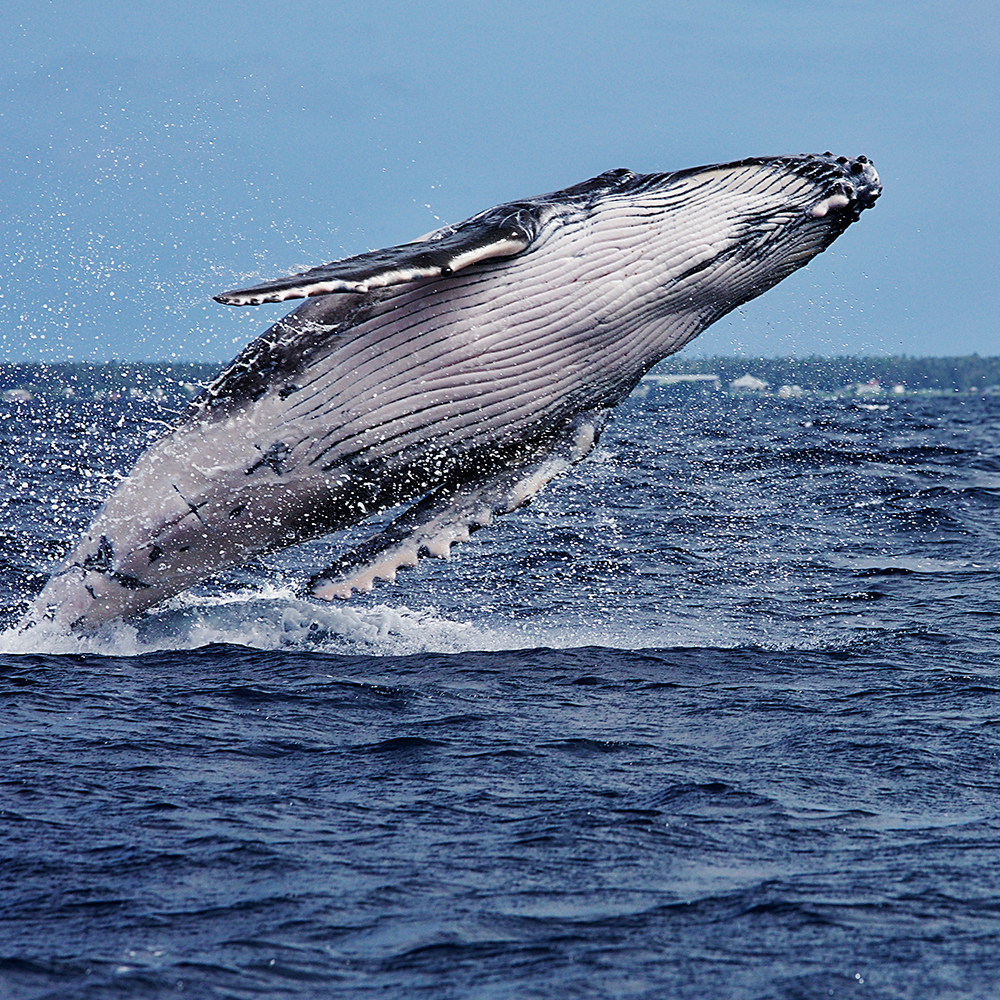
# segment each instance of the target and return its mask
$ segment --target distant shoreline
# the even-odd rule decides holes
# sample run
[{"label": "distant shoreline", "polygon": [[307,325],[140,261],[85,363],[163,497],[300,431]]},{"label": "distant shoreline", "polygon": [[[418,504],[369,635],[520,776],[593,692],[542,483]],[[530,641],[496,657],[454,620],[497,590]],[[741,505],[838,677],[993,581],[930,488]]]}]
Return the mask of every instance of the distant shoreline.
[{"label": "distant shoreline", "polygon": [[[716,390],[793,398],[802,395],[825,394],[858,396],[933,394],[1000,395],[1000,356],[969,356],[914,358],[908,356],[773,358],[723,357],[697,358],[680,355],[662,361],[640,384],[639,395],[654,388]],[[177,402],[192,398],[224,369],[224,365],[189,362],[70,362],[50,363],[0,364],[0,396],[8,400],[26,402],[35,398],[105,398],[110,394]]]},{"label": "distant shoreline", "polygon": [[696,358],[681,354],[664,360],[647,378],[667,382],[673,377],[716,375],[721,388],[754,391],[753,382],[765,383],[755,391],[794,396],[805,393],[876,395],[882,392],[899,395],[924,394],[1000,394],[1000,356],[982,357],[976,355],[920,358],[904,356],[775,358],[724,357]]}]

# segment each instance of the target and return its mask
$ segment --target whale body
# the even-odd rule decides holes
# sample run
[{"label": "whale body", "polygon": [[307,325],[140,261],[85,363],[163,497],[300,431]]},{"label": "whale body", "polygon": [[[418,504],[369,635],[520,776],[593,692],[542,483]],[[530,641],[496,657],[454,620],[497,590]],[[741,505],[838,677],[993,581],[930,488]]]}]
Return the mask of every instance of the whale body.
[{"label": "whale body", "polygon": [[823,154],[757,158],[655,175],[615,169],[571,188],[494,208],[401,246],[363,254],[216,297],[223,304],[250,306],[302,297],[306,301],[249,345],[136,462],[35,601],[34,616],[85,629],[149,608],[220,570],[356,523],[414,499],[416,505],[309,581],[309,593],[326,600],[365,590],[426,555],[447,556],[452,544],[522,504],[592,449],[609,414],[650,368],[732,309],[770,288],[830,245],[881,193],[879,177],[869,160]]}]

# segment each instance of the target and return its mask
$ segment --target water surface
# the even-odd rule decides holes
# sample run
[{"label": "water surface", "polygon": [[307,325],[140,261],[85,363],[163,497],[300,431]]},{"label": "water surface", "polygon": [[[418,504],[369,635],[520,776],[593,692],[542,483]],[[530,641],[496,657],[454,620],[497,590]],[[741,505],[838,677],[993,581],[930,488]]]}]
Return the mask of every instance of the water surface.
[{"label": "water surface", "polygon": [[0,431],[3,495],[2,769],[0,994],[13,998],[422,996],[466,998],[583,997],[1000,997],[1000,397],[849,400],[749,398],[656,390],[622,406],[597,455],[464,547],[350,603],[325,606],[297,597],[298,585],[363,528],[233,571],[135,622],[82,638],[15,628],[26,603],[163,416],[143,400],[5,402]]}]

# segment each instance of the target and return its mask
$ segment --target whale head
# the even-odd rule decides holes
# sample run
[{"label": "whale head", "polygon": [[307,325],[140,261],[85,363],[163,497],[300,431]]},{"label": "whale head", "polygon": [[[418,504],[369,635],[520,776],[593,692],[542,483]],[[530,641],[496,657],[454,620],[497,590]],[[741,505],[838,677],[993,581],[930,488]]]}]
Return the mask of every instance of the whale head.
[{"label": "whale head", "polygon": [[635,197],[653,204],[666,216],[677,213],[677,225],[661,228],[661,239],[648,239],[645,253],[658,253],[663,258],[659,273],[663,286],[650,297],[650,310],[659,315],[689,313],[688,324],[675,324],[674,336],[661,343],[660,355],[672,353],[720,317],[778,283],[828,247],[880,197],[882,187],[874,165],[864,156],[852,158],[828,154],[751,158],[731,163],[635,179]]}]

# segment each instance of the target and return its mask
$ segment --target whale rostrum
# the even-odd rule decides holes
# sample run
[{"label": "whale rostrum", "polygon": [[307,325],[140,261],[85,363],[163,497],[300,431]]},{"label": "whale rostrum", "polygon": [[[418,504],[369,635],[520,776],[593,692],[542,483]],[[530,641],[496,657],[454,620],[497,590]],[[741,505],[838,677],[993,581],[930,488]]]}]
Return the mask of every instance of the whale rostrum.
[{"label": "whale rostrum", "polygon": [[363,254],[217,296],[224,304],[249,305],[306,299],[247,348],[140,457],[35,601],[33,615],[82,629],[137,614],[225,568],[365,520],[378,512],[416,501],[384,529],[313,577],[308,590],[318,598],[348,597],[426,556],[446,557],[453,543],[530,501],[544,485],[590,453],[609,414],[649,369],[731,310],[771,287],[829,246],[881,193],[877,172],[867,159],[822,154],[759,158],[646,176],[618,169],[552,194],[504,204],[400,246]]}]

